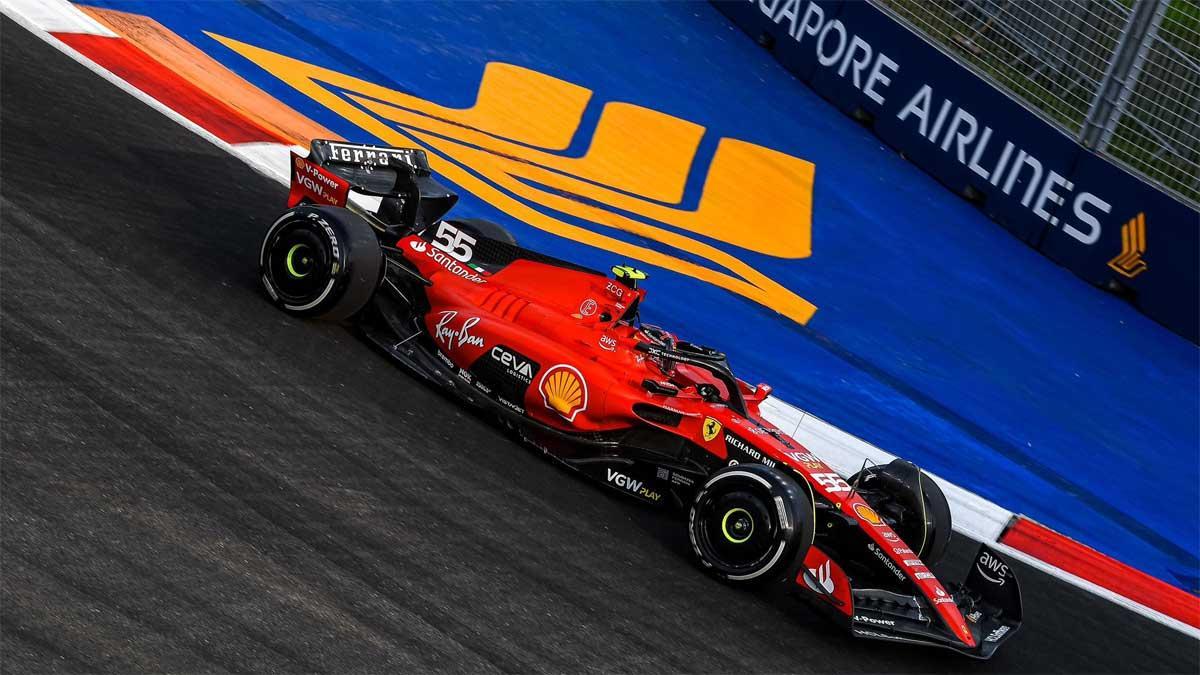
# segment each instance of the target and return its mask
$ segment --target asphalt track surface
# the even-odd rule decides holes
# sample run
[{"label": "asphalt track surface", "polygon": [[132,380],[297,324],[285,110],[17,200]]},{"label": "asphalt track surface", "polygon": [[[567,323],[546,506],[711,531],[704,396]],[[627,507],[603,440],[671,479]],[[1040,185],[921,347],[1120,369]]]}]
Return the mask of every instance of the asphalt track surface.
[{"label": "asphalt track surface", "polygon": [[[5,672],[102,671],[806,672],[1198,672],[1198,642],[1019,564],[1027,624],[991,662],[976,662],[944,651],[853,640],[784,594],[738,592],[709,579],[692,567],[679,523],[575,478],[415,381],[340,326],[291,320],[270,307],[255,285],[254,260],[260,234],[282,207],[286,191],[5,20],[2,31],[0,246],[2,506],[0,665]],[[975,544],[959,537],[939,572],[960,579]]]}]

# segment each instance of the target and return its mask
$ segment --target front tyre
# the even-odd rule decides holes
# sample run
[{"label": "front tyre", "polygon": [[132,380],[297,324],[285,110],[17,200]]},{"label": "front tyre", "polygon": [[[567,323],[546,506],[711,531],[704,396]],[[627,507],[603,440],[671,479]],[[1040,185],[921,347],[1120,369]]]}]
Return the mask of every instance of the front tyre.
[{"label": "front tyre", "polygon": [[815,517],[810,496],[793,479],[776,469],[761,465],[744,464],[724,468],[713,474],[697,494],[690,509],[688,523],[692,549],[700,565],[719,579],[737,585],[756,585],[776,581],[790,570],[796,560],[803,558],[813,541]]},{"label": "front tyre", "polygon": [[853,485],[872,508],[888,522],[903,540],[926,565],[932,566],[943,558],[952,534],[952,517],[948,502],[937,483],[907,460],[897,459],[886,465],[869,467],[850,478],[848,482]]},{"label": "front tyre", "polygon": [[268,295],[284,312],[300,317],[339,320],[349,317],[367,304],[381,280],[384,262],[375,231],[365,220],[346,209],[328,206],[303,205],[290,210],[273,223],[263,239],[259,263],[260,279]]}]

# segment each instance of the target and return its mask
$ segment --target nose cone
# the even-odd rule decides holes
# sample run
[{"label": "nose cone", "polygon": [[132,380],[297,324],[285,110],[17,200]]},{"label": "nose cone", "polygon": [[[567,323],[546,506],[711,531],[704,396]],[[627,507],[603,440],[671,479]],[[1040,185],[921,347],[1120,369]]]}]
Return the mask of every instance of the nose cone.
[{"label": "nose cone", "polygon": [[945,624],[959,641],[972,648],[977,644],[969,626],[953,598],[936,579],[922,581],[913,579],[925,594],[927,599]]},{"label": "nose cone", "polygon": [[958,639],[964,643],[967,647],[974,648],[977,643],[961,613],[955,605],[944,605],[941,612],[944,620]]}]

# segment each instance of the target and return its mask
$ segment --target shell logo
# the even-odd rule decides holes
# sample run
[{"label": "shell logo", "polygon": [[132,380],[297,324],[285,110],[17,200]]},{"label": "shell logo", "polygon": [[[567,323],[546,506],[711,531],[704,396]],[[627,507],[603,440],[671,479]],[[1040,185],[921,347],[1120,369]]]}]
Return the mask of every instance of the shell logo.
[{"label": "shell logo", "polygon": [[864,504],[859,503],[854,505],[855,512],[864,520],[873,525],[878,525],[882,524],[882,521],[875,511],[870,507]]},{"label": "shell logo", "polygon": [[546,370],[539,383],[539,390],[542,395],[545,406],[557,413],[568,421],[572,423],[579,412],[586,410],[588,399],[587,385],[582,375],[575,367],[563,364],[558,364]]}]

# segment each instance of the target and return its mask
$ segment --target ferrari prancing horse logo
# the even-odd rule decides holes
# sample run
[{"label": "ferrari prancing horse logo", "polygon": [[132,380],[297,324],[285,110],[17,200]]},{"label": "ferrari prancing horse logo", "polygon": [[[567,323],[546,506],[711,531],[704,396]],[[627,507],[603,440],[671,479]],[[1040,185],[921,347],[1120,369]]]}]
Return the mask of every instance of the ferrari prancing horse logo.
[{"label": "ferrari prancing horse logo", "polygon": [[722,426],[718,421],[711,417],[706,417],[703,423],[702,432],[703,439],[706,441],[712,441],[722,432]]}]

